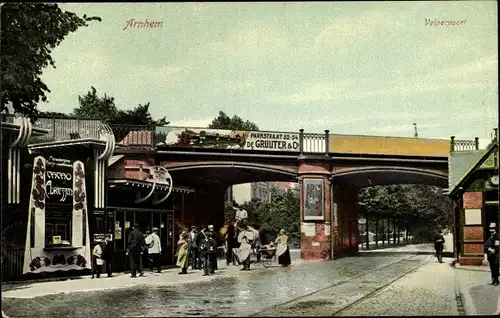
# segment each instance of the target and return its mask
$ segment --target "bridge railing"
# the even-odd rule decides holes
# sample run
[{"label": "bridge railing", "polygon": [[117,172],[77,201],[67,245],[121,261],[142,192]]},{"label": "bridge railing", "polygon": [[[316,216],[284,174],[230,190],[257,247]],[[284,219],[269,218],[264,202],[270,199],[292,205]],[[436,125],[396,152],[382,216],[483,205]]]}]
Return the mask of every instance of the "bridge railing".
[{"label": "bridge railing", "polygon": [[452,135],[450,142],[450,152],[465,151],[479,150],[479,138],[477,137],[473,140],[456,140],[454,135],[453,137]]},{"label": "bridge railing", "polygon": [[[42,142],[67,140],[79,138],[100,138],[99,126],[100,120],[94,119],[87,119],[46,116],[39,116],[33,126],[40,128],[47,129],[50,133],[43,136],[33,137]],[[139,125],[111,124],[110,126],[115,134],[116,142],[130,148],[154,148],[157,143],[156,127],[149,125]],[[327,130],[323,133],[305,133],[303,129],[299,129],[299,150],[300,154],[327,154],[329,150],[329,131]],[[479,149],[479,141],[477,137],[473,140],[457,140],[452,135],[450,145],[450,152],[477,150]],[[2,115],[2,121],[14,123],[14,116],[10,115]]]},{"label": "bridge railing", "polygon": [[324,134],[312,133],[304,133],[304,129],[299,129],[299,145],[301,154],[314,153],[323,153],[327,154],[329,149],[329,131],[326,129]]},{"label": "bridge railing", "polygon": [[[48,130],[50,134],[35,138],[41,142],[67,140],[79,138],[100,138],[99,127],[100,120],[94,119],[85,119],[65,117],[39,116],[35,123],[35,127],[43,128]],[[153,149],[158,142],[156,132],[156,126],[146,125],[109,124],[114,133],[115,137],[117,143],[130,148],[146,148]],[[324,134],[318,133],[305,133],[302,128],[299,132],[299,145],[301,154],[324,153],[328,153],[329,145],[329,131],[325,130]],[[9,122],[13,122],[13,116],[5,116]]]}]

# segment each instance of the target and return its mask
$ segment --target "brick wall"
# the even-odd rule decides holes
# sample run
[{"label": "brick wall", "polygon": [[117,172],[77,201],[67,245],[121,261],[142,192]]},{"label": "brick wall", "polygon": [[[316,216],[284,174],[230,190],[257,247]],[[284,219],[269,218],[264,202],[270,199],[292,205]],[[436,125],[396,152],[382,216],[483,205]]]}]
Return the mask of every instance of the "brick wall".
[{"label": "brick wall", "polygon": [[469,242],[473,241],[474,242],[483,242],[484,238],[484,230],[482,226],[471,226],[467,227],[464,227],[463,232],[464,230],[464,241]]},{"label": "brick wall", "polygon": [[481,243],[465,243],[464,246],[464,254],[467,255],[475,255],[484,254],[484,245]]},{"label": "brick wall", "polygon": [[482,199],[483,193],[481,192],[465,192],[463,195],[463,208],[466,209],[481,209],[483,206],[483,197]]}]

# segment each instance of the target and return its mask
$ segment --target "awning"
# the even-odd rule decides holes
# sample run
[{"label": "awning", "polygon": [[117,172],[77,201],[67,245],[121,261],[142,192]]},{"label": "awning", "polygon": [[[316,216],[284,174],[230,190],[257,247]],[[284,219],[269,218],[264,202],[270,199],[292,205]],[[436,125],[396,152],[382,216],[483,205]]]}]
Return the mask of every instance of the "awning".
[{"label": "awning", "polygon": [[[106,145],[106,141],[97,139],[89,138],[84,139],[77,139],[58,141],[46,142],[34,144],[31,144],[27,146],[30,153],[58,153],[58,154],[62,151],[73,151],[75,152],[85,150],[89,150],[97,148],[104,148]],[[124,146],[116,145],[117,148]]]},{"label": "awning", "polygon": [[[153,186],[153,182],[144,181],[133,179],[109,179],[108,183],[110,187],[114,187],[127,189],[134,188],[140,188],[149,189]],[[172,191],[180,193],[194,193],[196,189],[186,187],[174,186]],[[169,188],[169,185],[156,184],[156,190],[163,192],[168,192]]]},{"label": "awning", "polygon": [[[20,127],[20,126],[21,125],[3,121],[2,122],[0,126],[1,130],[4,131],[15,134],[19,133]],[[50,132],[46,129],[39,128],[35,127],[34,126],[32,132],[31,136],[42,136],[47,134]]]}]

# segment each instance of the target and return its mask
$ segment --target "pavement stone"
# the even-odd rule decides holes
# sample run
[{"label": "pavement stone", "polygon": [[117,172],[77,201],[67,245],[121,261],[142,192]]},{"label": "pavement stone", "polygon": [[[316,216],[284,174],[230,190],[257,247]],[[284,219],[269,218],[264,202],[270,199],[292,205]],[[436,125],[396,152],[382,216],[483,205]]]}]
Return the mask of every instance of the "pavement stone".
[{"label": "pavement stone", "polygon": [[491,282],[491,275],[488,267],[482,266],[476,266],[479,267],[483,267],[481,269],[475,268],[471,266],[469,267],[462,266],[461,268],[455,270],[462,295],[463,296],[464,306],[467,315],[487,315],[498,314],[500,295],[500,286],[489,285]]},{"label": "pavement stone", "polygon": [[[196,270],[195,271],[188,269],[188,275],[179,275],[179,268],[175,268],[163,270],[162,273],[150,273],[145,270],[145,276],[132,279],[128,273],[115,273],[109,278],[105,275],[101,275],[101,278],[97,278],[93,279],[89,276],[85,276],[70,278],[63,280],[46,281],[40,282],[33,281],[26,283],[21,282],[9,283],[2,283],[2,298],[31,298],[62,293],[80,292],[97,291],[128,288],[145,285],[152,286],[164,286],[193,283],[208,281],[218,278],[227,277],[232,277],[246,273],[239,271],[243,266],[227,266],[225,260],[219,260],[218,267],[219,268],[213,276],[202,276],[204,271]],[[291,249],[292,265],[297,265],[310,263],[313,261],[301,261],[299,251]],[[277,263],[273,263],[269,269],[281,268]],[[252,268],[263,268],[262,264],[252,264]]]},{"label": "pavement stone", "polygon": [[[171,287],[168,280],[155,285],[148,284],[131,288],[125,288],[87,292],[62,292],[59,288],[58,293],[40,297],[22,298],[5,298],[2,305],[7,314],[14,317],[29,316],[36,312],[36,316],[59,317],[120,317],[127,316],[136,317],[141,316],[154,317],[177,316],[247,316],[269,306],[274,306],[303,296],[311,292],[325,288],[334,283],[409,257],[409,255],[389,253],[381,253],[381,255],[373,254],[356,257],[347,257],[339,260],[295,265],[288,268],[255,269],[248,272],[239,272],[233,276],[214,276],[212,280],[208,280],[199,273],[188,275],[176,275],[175,279],[180,276],[185,279],[197,276],[193,283],[179,283]],[[61,287],[52,283],[41,283],[47,288],[56,288]],[[134,280],[124,277],[123,284]],[[101,282],[106,282],[108,278],[102,278]],[[368,280],[378,280],[375,276]]]},{"label": "pavement stone", "polygon": [[435,261],[425,265],[414,272],[404,277],[390,285],[375,295],[363,301],[349,309],[341,313],[342,316],[356,316],[360,315],[381,316],[403,316],[414,315],[423,316],[446,315],[459,315],[459,310],[456,299],[454,276],[454,269],[447,263],[451,263],[451,259],[445,259],[445,263],[439,263]]}]

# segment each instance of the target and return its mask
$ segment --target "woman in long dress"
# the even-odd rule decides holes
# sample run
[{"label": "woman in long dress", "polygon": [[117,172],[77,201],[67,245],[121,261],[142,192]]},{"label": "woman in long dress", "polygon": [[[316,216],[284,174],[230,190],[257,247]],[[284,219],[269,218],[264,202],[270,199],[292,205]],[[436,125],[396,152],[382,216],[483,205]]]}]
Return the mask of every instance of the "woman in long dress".
[{"label": "woman in long dress", "polygon": [[181,272],[178,274],[187,274],[187,270],[189,261],[188,240],[188,233],[184,231],[180,234],[180,238],[178,242],[177,243],[177,266],[181,267]]},{"label": "woman in long dress", "polygon": [[279,234],[275,242],[277,245],[276,254],[278,258],[278,264],[283,265],[281,266],[286,267],[291,264],[291,260],[290,253],[288,245],[288,237],[289,236],[285,235],[285,231],[282,229]]}]

